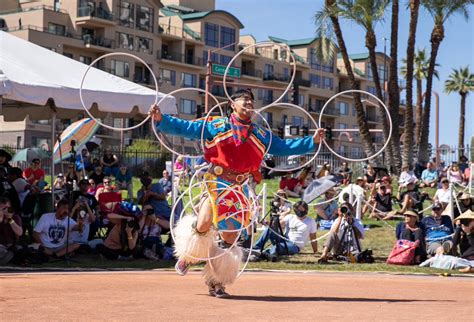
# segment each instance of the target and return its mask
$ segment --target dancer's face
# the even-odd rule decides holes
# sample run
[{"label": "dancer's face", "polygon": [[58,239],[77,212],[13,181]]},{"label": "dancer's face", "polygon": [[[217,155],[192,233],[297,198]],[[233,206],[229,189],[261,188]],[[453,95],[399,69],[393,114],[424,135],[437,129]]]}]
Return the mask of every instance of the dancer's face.
[{"label": "dancer's face", "polygon": [[249,96],[245,95],[234,100],[234,103],[232,103],[232,107],[234,112],[239,119],[244,120],[248,120],[252,117],[253,113],[254,105],[254,100]]}]

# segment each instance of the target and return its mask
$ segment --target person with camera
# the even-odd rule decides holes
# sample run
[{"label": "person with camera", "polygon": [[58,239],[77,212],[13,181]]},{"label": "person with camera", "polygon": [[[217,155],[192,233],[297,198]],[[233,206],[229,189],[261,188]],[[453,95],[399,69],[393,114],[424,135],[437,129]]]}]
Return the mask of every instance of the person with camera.
[{"label": "person with camera", "polygon": [[164,248],[161,237],[162,227],[169,229],[169,222],[159,217],[155,217],[154,210],[151,204],[144,204],[142,211],[145,217],[144,225],[141,233],[143,242],[143,255],[147,258],[153,260],[158,260],[163,257],[164,253]]},{"label": "person with camera", "polygon": [[89,233],[89,240],[94,236],[101,225],[99,216],[100,210],[99,204],[97,200],[94,195],[91,195],[88,191],[90,187],[89,181],[86,179],[81,179],[78,185],[79,191],[72,191],[72,205],[77,205],[78,201],[82,203],[84,202],[88,204],[89,207],[95,216],[96,220],[91,222]]},{"label": "person with camera", "polygon": [[317,230],[315,221],[311,218],[307,216],[308,212],[308,204],[302,200],[293,205],[293,209],[296,214],[278,215],[274,211],[278,211],[277,205],[272,205],[272,210],[272,216],[278,216],[278,218],[282,227],[286,227],[286,232],[284,236],[278,236],[276,227],[267,227],[254,246],[254,250],[259,250],[264,248],[266,240],[270,239],[272,246],[263,252],[262,256],[270,259],[274,261],[278,255],[293,255],[299,253],[310,240],[315,255],[317,252],[316,229]]},{"label": "person with camera", "polygon": [[342,255],[348,256],[355,255],[361,252],[360,239],[364,239],[364,229],[362,224],[359,220],[354,218],[355,214],[355,210],[351,204],[345,201],[338,209],[338,217],[333,224],[328,237],[325,243],[321,257],[318,259],[318,263],[323,264],[328,262],[330,252],[335,257]]},{"label": "person with camera", "polygon": [[12,206],[9,199],[5,197],[0,197],[0,264],[6,264],[13,258],[14,254],[14,246],[23,233],[22,221],[19,215],[15,214]]},{"label": "person with camera", "polygon": [[71,233],[71,239],[73,243],[78,243],[83,251],[88,252],[91,248],[95,248],[97,241],[96,239],[94,242],[90,241],[90,228],[92,223],[93,225],[96,221],[96,217],[94,212],[89,205],[88,201],[84,197],[78,198],[71,211],[72,215],[72,219],[76,221],[78,226],[76,230]]},{"label": "person with camera", "polygon": [[171,214],[171,209],[167,201],[167,194],[159,183],[153,183],[153,180],[151,176],[148,172],[143,172],[140,177],[140,181],[142,185],[141,189],[137,193],[137,199],[139,204],[143,206],[148,203],[153,207],[155,216],[160,217],[164,219],[169,222]]}]

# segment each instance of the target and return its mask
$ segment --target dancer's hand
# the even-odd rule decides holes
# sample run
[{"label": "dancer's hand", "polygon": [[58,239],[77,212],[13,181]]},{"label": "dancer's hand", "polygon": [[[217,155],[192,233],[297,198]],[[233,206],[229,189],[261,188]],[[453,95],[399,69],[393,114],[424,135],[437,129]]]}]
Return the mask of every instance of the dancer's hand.
[{"label": "dancer's hand", "polygon": [[161,122],[162,118],[162,114],[160,108],[155,104],[150,107],[149,115],[150,114],[152,116],[153,120],[157,122]]},{"label": "dancer's hand", "polygon": [[313,137],[313,139],[315,144],[319,144],[324,137],[325,135],[326,130],[322,128],[318,128],[315,133]]}]

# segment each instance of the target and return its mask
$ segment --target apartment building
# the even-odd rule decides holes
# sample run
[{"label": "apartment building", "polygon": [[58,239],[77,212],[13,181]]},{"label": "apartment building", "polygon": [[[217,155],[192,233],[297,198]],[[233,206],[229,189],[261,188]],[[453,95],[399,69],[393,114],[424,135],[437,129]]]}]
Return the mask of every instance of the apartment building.
[{"label": "apartment building", "polygon": [[[215,0],[126,0],[87,1],[81,0],[43,0],[39,1],[7,1],[0,6],[0,21],[2,28],[15,35],[87,64],[103,54],[113,52],[128,52],[139,56],[151,67],[159,81],[159,91],[167,93],[180,88],[205,88],[206,66],[209,59],[212,63],[211,92],[219,102],[226,99],[222,85],[223,71],[232,58],[246,46],[255,44],[257,40],[251,35],[239,35],[243,26],[239,19],[229,12],[215,9]],[[321,109],[331,96],[348,88],[347,76],[341,60],[337,59],[325,64],[319,61],[314,50],[315,38],[291,40],[270,36],[265,46],[254,47],[245,51],[233,61],[231,75],[227,79],[229,93],[241,87],[254,87],[258,107],[268,105],[282,95],[295,70],[295,79],[291,91],[282,98],[282,102],[293,102],[304,108],[314,119],[319,120]],[[276,105],[264,110],[262,114],[276,134],[292,137],[304,134],[314,129],[306,114],[298,110],[281,105]],[[357,128],[354,105],[350,95],[342,95],[328,104],[321,119],[321,125],[339,129]],[[116,56],[101,61],[97,67],[116,75],[155,88],[147,69],[140,63],[127,57]],[[204,112],[205,100],[203,92],[185,91],[176,94],[179,114],[183,119],[191,119]],[[361,89],[371,92],[375,91],[367,54],[351,55],[351,62],[355,68]],[[350,137],[337,133],[329,143],[339,151],[357,153],[362,151],[358,132],[350,132]],[[38,143],[41,131],[29,134],[30,121],[26,120],[20,124],[8,126],[10,131],[16,126],[24,138],[11,144],[34,145]],[[381,128],[380,113],[371,98],[364,98],[367,120],[372,128]],[[152,135],[148,127],[143,127],[132,133],[126,133],[125,144],[135,137]],[[100,136],[112,144],[119,144],[119,136],[101,128]],[[378,52],[377,60],[380,71],[384,74],[390,58]],[[109,123],[130,125],[139,120],[109,118]],[[183,141],[183,151],[196,147]],[[209,107],[216,105],[215,99],[209,98]],[[292,52],[287,52],[281,44],[287,45]],[[383,139],[379,135],[375,142],[381,143]],[[257,118],[257,123],[265,123]],[[44,138],[49,136],[46,130]]]}]

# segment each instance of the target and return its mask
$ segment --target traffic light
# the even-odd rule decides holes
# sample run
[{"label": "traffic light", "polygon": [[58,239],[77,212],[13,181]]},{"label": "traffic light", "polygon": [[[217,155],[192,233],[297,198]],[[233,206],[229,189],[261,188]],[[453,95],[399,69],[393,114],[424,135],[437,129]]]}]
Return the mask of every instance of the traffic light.
[{"label": "traffic light", "polygon": [[278,136],[283,139],[284,139],[284,128],[280,127],[278,129]]},{"label": "traffic light", "polygon": [[326,136],[326,140],[332,140],[333,137],[332,128],[331,126],[327,126],[325,127],[326,133],[325,132]]},{"label": "traffic light", "polygon": [[302,132],[303,136],[309,136],[309,128],[307,126],[303,126],[302,128]]},{"label": "traffic light", "polygon": [[290,89],[290,99],[289,101],[294,104],[298,105],[299,101],[299,87],[297,84],[293,84]]}]

